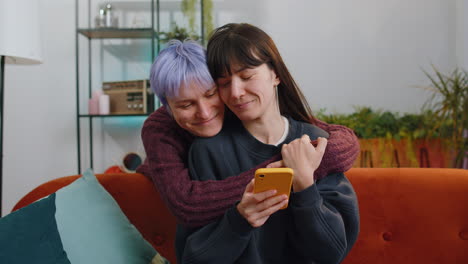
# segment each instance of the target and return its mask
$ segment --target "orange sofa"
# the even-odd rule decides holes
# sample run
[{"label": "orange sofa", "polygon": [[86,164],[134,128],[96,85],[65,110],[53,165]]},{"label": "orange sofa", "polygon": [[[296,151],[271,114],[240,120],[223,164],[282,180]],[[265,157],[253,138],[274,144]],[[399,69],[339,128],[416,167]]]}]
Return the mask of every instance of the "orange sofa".
[{"label": "orange sofa", "polygon": [[[343,263],[347,264],[360,263],[451,263],[468,263],[468,170],[454,169],[388,168],[355,168],[346,173],[357,193],[360,208],[361,228],[357,242]],[[148,178],[140,174],[105,174],[96,176],[101,183],[116,200],[129,219],[159,253],[175,264],[174,239],[176,220],[163,204],[157,192]],[[69,184],[80,176],[69,176],[53,180],[38,187],[21,199],[13,210],[20,208]]]}]

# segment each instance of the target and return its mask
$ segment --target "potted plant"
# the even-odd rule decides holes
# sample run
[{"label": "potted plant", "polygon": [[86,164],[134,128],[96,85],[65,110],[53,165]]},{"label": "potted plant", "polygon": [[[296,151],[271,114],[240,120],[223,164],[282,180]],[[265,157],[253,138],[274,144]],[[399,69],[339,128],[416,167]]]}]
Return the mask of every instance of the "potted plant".
[{"label": "potted plant", "polygon": [[163,43],[165,43],[172,39],[176,39],[182,41],[189,39],[197,41],[199,40],[200,36],[197,35],[189,32],[185,28],[181,27],[180,27],[174,22],[171,27],[171,31],[167,32],[160,32],[159,35],[162,42]]},{"label": "potted plant", "polygon": [[433,66],[434,76],[425,71],[424,72],[431,82],[430,86],[426,87],[432,94],[425,104],[423,108],[432,110],[433,115],[434,129],[439,129],[441,137],[445,135],[451,138],[449,142],[455,153],[455,157],[452,166],[456,168],[463,168],[463,161],[467,159],[468,143],[468,73],[464,70],[456,68],[450,75],[443,74]]},{"label": "potted plant", "polygon": [[[203,25],[203,30],[204,40],[208,40],[208,34],[214,29],[212,12],[213,8],[213,4],[212,0],[199,0],[202,1],[203,15],[203,19],[202,23]],[[197,0],[182,0],[181,7],[184,14],[188,19],[189,26],[188,31],[190,35],[195,35],[196,25],[195,20],[196,22],[196,8]]]},{"label": "potted plant", "polygon": [[374,110],[369,107],[357,107],[353,113],[349,114],[325,114],[325,110],[321,109],[316,117],[325,122],[344,125],[354,130],[359,139],[361,147],[361,153],[356,162],[354,167],[447,167],[450,163],[450,157],[444,140],[441,136],[446,136],[440,132],[446,128],[445,124],[440,128],[434,129],[433,112],[429,110],[422,111],[421,113],[406,113],[402,115],[394,112],[378,110]]}]

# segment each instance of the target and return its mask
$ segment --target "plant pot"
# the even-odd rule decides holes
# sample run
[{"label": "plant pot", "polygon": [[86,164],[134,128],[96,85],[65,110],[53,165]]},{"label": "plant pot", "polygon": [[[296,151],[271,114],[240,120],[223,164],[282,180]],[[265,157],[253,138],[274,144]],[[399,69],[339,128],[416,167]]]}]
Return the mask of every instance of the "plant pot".
[{"label": "plant pot", "polygon": [[372,139],[360,139],[361,150],[360,154],[354,164],[354,167],[373,167],[377,168],[400,167],[421,167],[442,168],[451,167],[453,159],[455,158],[455,153],[447,147],[448,145],[445,139],[415,140],[405,139],[399,140],[380,138]]}]

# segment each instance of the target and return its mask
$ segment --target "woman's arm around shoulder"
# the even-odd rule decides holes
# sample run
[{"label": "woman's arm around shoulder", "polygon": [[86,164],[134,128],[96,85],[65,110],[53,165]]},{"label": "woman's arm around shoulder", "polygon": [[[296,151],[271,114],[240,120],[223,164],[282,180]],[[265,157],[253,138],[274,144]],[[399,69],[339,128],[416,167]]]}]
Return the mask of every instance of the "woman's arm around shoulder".
[{"label": "woman's arm around shoulder", "polygon": [[329,174],[346,172],[348,170],[352,167],[360,152],[360,148],[358,139],[353,130],[345,126],[333,124],[328,124],[317,119],[317,126],[329,133],[328,141],[326,149],[320,165],[314,174],[315,179],[319,179],[324,177]]},{"label": "woman's arm around shoulder", "polygon": [[[189,148],[194,138],[188,132],[179,127],[163,106],[156,111],[152,113],[144,123],[142,130],[142,139],[147,157],[145,163],[139,171],[152,179],[158,191],[168,207],[176,217],[180,223],[193,227],[205,225],[221,217],[227,209],[232,207],[235,202],[241,199],[245,187],[252,178],[256,167],[235,177],[230,177],[221,181],[199,181],[191,180],[187,164]],[[257,166],[262,167],[280,157],[275,158]]]}]

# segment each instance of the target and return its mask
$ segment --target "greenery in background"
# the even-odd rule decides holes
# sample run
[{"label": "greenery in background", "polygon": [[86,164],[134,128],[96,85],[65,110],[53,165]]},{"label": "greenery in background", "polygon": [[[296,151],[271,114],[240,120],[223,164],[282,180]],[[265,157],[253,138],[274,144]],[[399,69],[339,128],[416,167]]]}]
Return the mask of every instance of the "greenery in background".
[{"label": "greenery in background", "polygon": [[203,19],[204,19],[203,23],[204,27],[204,36],[206,41],[208,40],[214,28],[213,21],[213,17],[212,13],[213,9],[213,4],[212,0],[202,0],[203,2],[203,9],[204,15]]},{"label": "greenery in background", "polygon": [[[350,114],[326,114],[324,109],[321,109],[316,115],[319,119],[329,123],[341,124],[351,128],[355,131],[358,137],[363,139],[378,138],[397,139],[408,138],[415,139],[430,138],[447,137],[448,134],[439,128],[435,129],[433,121],[433,112],[429,110],[424,111],[419,114],[411,114],[409,113],[401,114],[394,112],[378,110],[374,110],[369,107],[356,107],[354,112]],[[442,128],[446,128],[446,123]]]},{"label": "greenery in background", "polygon": [[[160,32],[159,36],[163,43],[167,42],[172,39],[177,39],[181,41],[188,39],[199,41],[201,40],[201,36],[197,34],[196,25],[196,18],[197,4],[198,0],[183,0],[181,3],[181,8],[185,16],[188,20],[188,28],[180,27],[174,22],[171,24],[171,28],[169,32]],[[209,33],[214,29],[213,22],[213,17],[212,12],[213,8],[213,4],[212,0],[200,0],[203,1],[203,16],[204,36],[207,41],[208,37],[207,31]]]},{"label": "greenery in background", "polygon": [[183,41],[187,39],[198,41],[200,37],[199,35],[189,33],[185,28],[179,27],[178,27],[176,23],[173,23],[171,27],[172,28],[170,32],[160,32],[160,36],[161,42],[165,43],[172,39],[177,39],[181,41]]},{"label": "greenery in background", "polygon": [[[198,0],[182,0],[181,7],[184,14],[187,17],[189,25],[188,31],[190,35],[195,35],[196,29],[196,7]],[[205,40],[209,39],[207,33],[211,33],[214,27],[213,24],[213,18],[212,14],[213,8],[213,4],[212,0],[199,0],[203,2],[203,13],[204,17],[202,22],[204,27],[204,32]]]},{"label": "greenery in background", "polygon": [[196,8],[196,4],[197,0],[183,0],[181,4],[182,11],[188,20],[189,28],[189,32],[195,32],[195,25],[196,17],[195,19]]},{"label": "greenery in background", "polygon": [[457,68],[449,75],[444,74],[439,71],[433,66],[434,76],[425,71],[424,72],[431,82],[431,84],[427,89],[431,92],[431,96],[424,106],[424,109],[431,109],[434,113],[433,117],[434,129],[438,129],[442,132],[447,134],[451,138],[450,142],[455,150],[458,152],[455,160],[454,167],[460,167],[468,150],[468,74],[466,71]]},{"label": "greenery in background", "polygon": [[353,129],[359,138],[366,139],[376,138],[393,139],[407,139],[411,140],[418,139],[440,138],[449,139],[448,141],[457,154],[454,162],[453,167],[461,167],[463,160],[468,150],[468,72],[456,69],[449,75],[444,75],[434,67],[435,76],[425,72],[431,83],[431,85],[425,89],[429,89],[432,93],[419,114],[402,114],[388,111],[374,110],[369,107],[356,107],[354,113],[348,114],[326,114],[324,109],[321,109],[316,117],[328,123],[342,124]]}]

